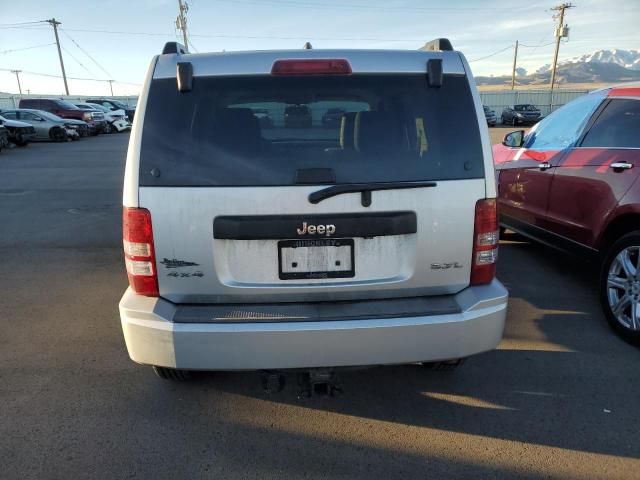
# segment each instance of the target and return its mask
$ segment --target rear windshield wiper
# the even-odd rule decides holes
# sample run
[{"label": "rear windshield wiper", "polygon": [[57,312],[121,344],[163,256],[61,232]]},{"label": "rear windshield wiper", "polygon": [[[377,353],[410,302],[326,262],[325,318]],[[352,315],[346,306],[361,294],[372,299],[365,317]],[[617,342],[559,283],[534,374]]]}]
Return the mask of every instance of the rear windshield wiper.
[{"label": "rear windshield wiper", "polygon": [[362,205],[366,207],[371,206],[371,192],[377,190],[383,190],[436,187],[437,183],[433,181],[416,181],[412,182],[396,182],[374,183],[358,183],[334,185],[311,193],[308,197],[309,203],[316,204],[324,200],[342,194],[360,192],[362,193]]}]

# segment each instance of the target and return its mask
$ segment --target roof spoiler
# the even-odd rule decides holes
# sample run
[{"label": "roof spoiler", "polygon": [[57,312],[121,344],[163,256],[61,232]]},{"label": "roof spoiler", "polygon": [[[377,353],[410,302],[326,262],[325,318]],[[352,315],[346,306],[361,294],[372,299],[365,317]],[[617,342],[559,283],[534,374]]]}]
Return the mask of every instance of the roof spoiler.
[{"label": "roof spoiler", "polygon": [[183,45],[177,42],[167,42],[164,46],[163,51],[162,49],[162,54],[185,54],[189,53],[187,48]]},{"label": "roof spoiler", "polygon": [[425,51],[452,51],[454,50],[451,43],[449,39],[445,38],[436,38],[426,43],[421,49]]}]

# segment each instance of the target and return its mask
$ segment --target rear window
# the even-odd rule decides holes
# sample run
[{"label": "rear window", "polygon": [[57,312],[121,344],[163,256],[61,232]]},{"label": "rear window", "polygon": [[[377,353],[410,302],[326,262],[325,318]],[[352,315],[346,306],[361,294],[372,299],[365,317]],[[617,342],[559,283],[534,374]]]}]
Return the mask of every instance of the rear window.
[{"label": "rear window", "polygon": [[152,81],[147,102],[140,155],[140,184],[146,186],[284,186],[305,183],[353,183],[480,178],[484,176],[483,157],[477,118],[467,78],[459,76],[445,76],[442,88],[428,88],[425,75],[351,75],[343,76],[277,77],[273,76],[215,77],[195,77],[191,92],[178,93],[175,79],[157,79]]}]

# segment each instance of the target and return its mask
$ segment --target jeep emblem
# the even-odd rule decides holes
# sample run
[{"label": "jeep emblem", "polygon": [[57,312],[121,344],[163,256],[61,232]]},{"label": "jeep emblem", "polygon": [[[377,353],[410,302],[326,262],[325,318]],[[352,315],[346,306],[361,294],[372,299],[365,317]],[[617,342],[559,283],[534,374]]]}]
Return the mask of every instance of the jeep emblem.
[{"label": "jeep emblem", "polygon": [[304,234],[314,235],[316,234],[329,236],[333,235],[336,231],[336,227],[332,224],[324,225],[308,225],[307,222],[303,222],[302,227],[297,229],[298,235],[306,235]]}]

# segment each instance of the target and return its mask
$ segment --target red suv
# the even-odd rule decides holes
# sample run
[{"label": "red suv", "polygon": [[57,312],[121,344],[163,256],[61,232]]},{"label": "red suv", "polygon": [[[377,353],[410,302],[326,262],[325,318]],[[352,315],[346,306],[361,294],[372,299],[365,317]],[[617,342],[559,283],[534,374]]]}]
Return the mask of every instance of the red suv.
[{"label": "red suv", "polygon": [[501,226],[552,246],[593,256],[602,263],[599,288],[603,310],[610,324],[626,339],[640,342],[640,179],[640,85],[600,90],[576,99],[551,114],[527,133],[521,130],[507,134],[502,145],[495,145],[493,151],[499,190],[498,197]]}]

